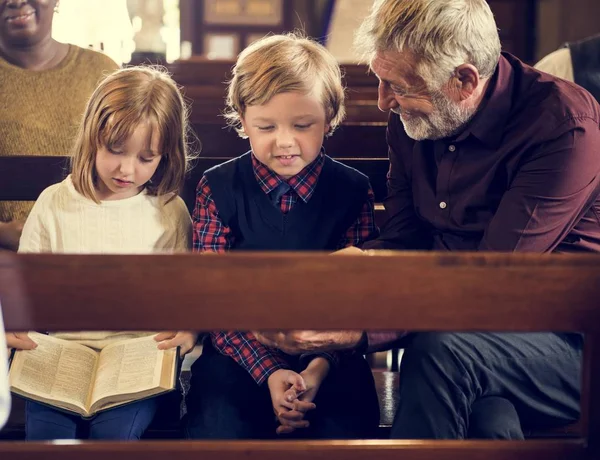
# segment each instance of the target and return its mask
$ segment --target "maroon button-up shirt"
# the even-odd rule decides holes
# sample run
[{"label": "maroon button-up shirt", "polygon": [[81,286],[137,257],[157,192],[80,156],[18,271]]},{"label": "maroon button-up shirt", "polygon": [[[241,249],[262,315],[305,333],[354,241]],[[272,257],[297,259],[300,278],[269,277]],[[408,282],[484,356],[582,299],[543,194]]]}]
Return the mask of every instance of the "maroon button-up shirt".
[{"label": "maroon button-up shirt", "polygon": [[[600,106],[588,92],[578,86],[533,69],[509,54],[503,54],[478,112],[462,133],[453,138],[434,141],[414,141],[407,136],[398,115],[390,113],[387,134],[389,153],[388,196],[384,203],[389,219],[382,229],[379,238],[363,245],[367,249],[418,249],[446,251],[464,250],[550,252],[600,252]],[[369,350],[376,350],[402,333],[368,333]]]},{"label": "maroon button-up shirt", "polygon": [[416,142],[407,136],[398,115],[391,113],[387,131],[390,163],[388,194],[384,204],[389,218],[378,239],[364,244],[366,248],[429,249],[446,251],[471,250],[549,252],[600,252],[600,106],[588,92],[578,86],[533,69],[509,54],[503,54],[478,112],[462,133],[452,139]]}]

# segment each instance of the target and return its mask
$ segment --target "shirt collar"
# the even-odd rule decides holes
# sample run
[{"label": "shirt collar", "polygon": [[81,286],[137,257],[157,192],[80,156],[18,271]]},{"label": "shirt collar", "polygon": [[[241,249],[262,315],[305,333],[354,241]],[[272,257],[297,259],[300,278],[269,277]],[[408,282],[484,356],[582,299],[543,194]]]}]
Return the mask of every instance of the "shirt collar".
[{"label": "shirt collar", "polygon": [[506,53],[502,53],[495,72],[491,79],[481,106],[479,110],[463,132],[456,137],[456,142],[466,139],[469,135],[473,135],[485,144],[493,148],[497,148],[502,139],[505,127],[508,121],[512,104],[512,94],[514,86],[514,72],[509,59],[516,59]]},{"label": "shirt collar", "polygon": [[252,154],[252,162],[254,174],[261,188],[267,195],[273,191],[282,182],[286,181],[290,186],[305,203],[310,199],[315,189],[317,181],[321,173],[324,163],[324,152],[322,151],[315,160],[304,168],[296,175],[288,179],[285,179],[278,175],[263,164]]}]

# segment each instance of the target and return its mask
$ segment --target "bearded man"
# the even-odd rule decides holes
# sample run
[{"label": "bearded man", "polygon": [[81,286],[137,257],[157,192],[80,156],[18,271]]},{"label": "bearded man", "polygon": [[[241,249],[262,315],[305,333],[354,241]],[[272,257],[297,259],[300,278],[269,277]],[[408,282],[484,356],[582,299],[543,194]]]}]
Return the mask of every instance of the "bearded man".
[{"label": "bearded man", "polygon": [[[377,0],[356,37],[379,81],[378,107],[390,113],[387,132],[390,164],[386,209],[388,218],[379,238],[364,245],[363,249],[459,251],[491,251],[551,253],[600,252],[600,106],[585,89],[536,70],[507,53],[502,53],[497,27],[486,0]],[[400,336],[405,349],[400,372],[400,402],[391,433],[393,438],[411,439],[484,437],[488,438],[523,439],[523,428],[565,424],[579,419],[580,367],[583,338],[578,334],[548,333],[391,333],[294,331],[256,334],[260,341],[290,353],[319,350],[352,349],[368,352],[398,344]]]}]

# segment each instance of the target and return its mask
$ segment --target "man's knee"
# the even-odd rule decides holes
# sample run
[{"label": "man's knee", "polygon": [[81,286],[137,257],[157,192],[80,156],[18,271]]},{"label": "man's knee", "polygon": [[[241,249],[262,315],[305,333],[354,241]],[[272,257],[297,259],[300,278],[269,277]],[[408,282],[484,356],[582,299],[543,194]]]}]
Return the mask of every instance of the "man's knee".
[{"label": "man's knee", "polygon": [[519,416],[513,404],[507,399],[495,396],[478,398],[471,406],[472,411],[469,420],[468,437],[474,439],[493,439],[520,440],[524,439]]},{"label": "man's knee", "polygon": [[420,333],[415,333],[413,338],[407,347],[407,350],[411,350],[418,353],[431,355],[432,354],[439,354],[451,352],[451,351],[465,343],[465,333],[431,332],[422,332]]},{"label": "man's knee", "polygon": [[441,369],[456,365],[461,363],[463,353],[461,351],[465,343],[464,334],[429,332],[416,333],[412,339],[407,345],[404,351],[401,365],[402,372],[413,370],[434,364],[433,367]]}]

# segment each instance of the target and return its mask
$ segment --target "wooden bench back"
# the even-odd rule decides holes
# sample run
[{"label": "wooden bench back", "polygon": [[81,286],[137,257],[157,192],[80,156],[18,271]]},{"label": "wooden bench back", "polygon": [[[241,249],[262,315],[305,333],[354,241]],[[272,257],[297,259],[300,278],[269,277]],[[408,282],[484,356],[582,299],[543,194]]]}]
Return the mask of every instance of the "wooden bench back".
[{"label": "wooden bench back", "polygon": [[[58,156],[16,156],[0,157],[0,200],[11,201],[19,201],[36,200],[40,193],[47,187],[63,180],[69,172],[68,160],[64,157]],[[376,201],[382,201],[386,194],[386,176],[389,165],[387,158],[339,158],[339,160],[359,170],[369,177],[375,193]],[[194,162],[193,168],[188,175],[181,195],[191,212],[194,205],[196,187],[203,173],[211,167],[227,161],[226,157],[208,157],[202,156]]]},{"label": "wooden bench back", "polygon": [[[190,59],[178,61],[168,66],[173,75],[174,80],[183,87],[183,91],[186,97],[191,103],[191,119],[193,123],[213,123],[222,113],[225,107],[225,99],[227,87],[227,83],[231,78],[231,70],[235,61],[221,60],[209,60],[205,58],[195,56]],[[346,64],[342,65],[343,81],[346,88],[346,123],[386,123],[388,114],[377,109],[378,79],[365,65]]]},{"label": "wooden bench back", "polygon": [[[388,158],[388,149],[386,141],[386,124],[367,124],[349,125],[343,124],[330,136],[325,138],[323,145],[328,155],[334,158]],[[247,139],[240,138],[236,132],[225,125],[224,121],[216,120],[212,123],[192,123],[192,128],[202,144],[201,153],[202,157],[212,157],[233,158],[249,150],[249,143]]]},{"label": "wooden bench back", "polygon": [[339,329],[473,331],[577,331],[585,334],[581,439],[514,442],[426,441],[200,442],[79,443],[66,445],[0,443],[1,458],[56,460],[87,458],[144,459],[174,458],[231,459],[242,456],[249,459],[356,459],[371,458],[416,460],[429,459],[575,459],[600,459],[600,308],[600,258],[594,255],[559,255],[462,253],[458,254],[419,253],[337,257],[317,254],[230,254],[221,256],[175,255],[115,256],[36,255],[0,253],[0,297],[8,330],[199,329]]}]

